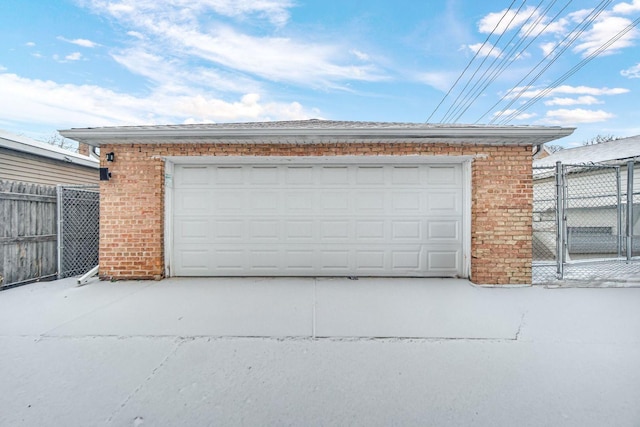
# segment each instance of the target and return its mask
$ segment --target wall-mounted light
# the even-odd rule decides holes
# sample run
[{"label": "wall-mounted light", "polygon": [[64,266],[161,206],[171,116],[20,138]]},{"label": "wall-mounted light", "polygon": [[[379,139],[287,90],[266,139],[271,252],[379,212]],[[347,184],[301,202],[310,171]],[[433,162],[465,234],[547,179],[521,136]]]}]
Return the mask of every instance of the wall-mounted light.
[{"label": "wall-mounted light", "polygon": [[108,152],[110,153],[106,153],[106,161],[109,162],[113,162],[115,160],[115,156],[114,152]]},{"label": "wall-mounted light", "polygon": [[109,172],[108,168],[99,168],[100,176],[100,181],[108,181],[111,177],[111,172]]}]

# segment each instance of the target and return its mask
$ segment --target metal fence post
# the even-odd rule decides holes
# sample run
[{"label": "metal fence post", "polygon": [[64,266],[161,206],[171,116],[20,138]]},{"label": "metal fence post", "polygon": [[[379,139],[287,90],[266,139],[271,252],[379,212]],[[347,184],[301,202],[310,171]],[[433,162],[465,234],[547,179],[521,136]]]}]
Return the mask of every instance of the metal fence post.
[{"label": "metal fence post", "polygon": [[556,180],[556,250],[557,272],[557,278],[562,280],[564,273],[564,193],[564,184],[562,162],[556,162],[556,168],[555,172]]},{"label": "metal fence post", "polygon": [[622,258],[623,227],[622,212],[622,194],[620,166],[616,166],[616,190],[617,218],[617,257]]},{"label": "metal fence post", "polygon": [[627,164],[627,210],[626,239],[626,257],[627,261],[631,260],[633,253],[633,202],[634,197],[633,193],[634,189],[633,187],[634,173],[634,161],[628,161]]},{"label": "metal fence post", "polygon": [[63,193],[63,188],[60,184],[56,186],[57,206],[56,205],[57,220],[57,279],[62,279],[62,253],[64,245],[63,244]]}]

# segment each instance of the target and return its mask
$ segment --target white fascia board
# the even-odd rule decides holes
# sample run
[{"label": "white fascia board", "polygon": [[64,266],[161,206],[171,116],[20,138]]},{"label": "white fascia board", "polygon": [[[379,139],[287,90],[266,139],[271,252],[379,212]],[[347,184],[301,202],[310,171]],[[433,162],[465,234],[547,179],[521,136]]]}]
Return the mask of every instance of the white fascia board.
[{"label": "white fascia board", "polygon": [[347,140],[364,141],[377,140],[386,142],[403,141],[414,139],[435,139],[450,142],[463,142],[496,145],[537,145],[570,135],[576,128],[544,127],[436,127],[414,128],[409,127],[361,128],[246,128],[216,128],[204,129],[200,128],[188,129],[183,128],[147,129],[114,128],[72,129],[58,131],[65,137],[94,146],[107,143],[113,144],[137,142],[141,143],[150,142],[154,143],[175,141],[200,142],[207,140],[229,140],[228,142],[259,139],[264,143],[283,143],[282,139],[307,140],[322,142],[326,140]]},{"label": "white fascia board", "polygon": [[88,167],[99,169],[99,160],[68,151],[60,148],[24,137],[7,133],[0,130],[0,147],[33,155]]},{"label": "white fascia board", "polygon": [[477,156],[461,155],[457,156],[437,155],[413,155],[391,156],[382,155],[368,156],[354,156],[348,155],[346,156],[158,156],[157,158],[162,159],[171,163],[183,165],[210,164],[291,164],[295,165],[310,164],[314,165],[317,164],[456,164],[473,161]]}]

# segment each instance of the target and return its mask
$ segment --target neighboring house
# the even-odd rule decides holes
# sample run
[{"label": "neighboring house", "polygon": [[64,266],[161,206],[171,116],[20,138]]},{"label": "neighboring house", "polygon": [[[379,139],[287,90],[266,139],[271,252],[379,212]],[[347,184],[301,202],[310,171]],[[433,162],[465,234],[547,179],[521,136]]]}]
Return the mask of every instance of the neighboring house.
[{"label": "neighboring house", "polygon": [[100,276],[104,279],[151,279],[172,276],[376,276],[463,277],[482,284],[531,283],[532,148],[570,134],[574,129],[554,127],[501,127],[309,120],[285,122],[86,128],[60,131],[63,136],[100,148],[102,167],[109,168],[110,180],[101,182]]},{"label": "neighboring house", "polygon": [[0,180],[15,181],[44,185],[71,184],[97,184],[99,180],[99,159],[79,154],[22,136],[0,130]]},{"label": "neighboring house", "polygon": [[[625,214],[627,183],[627,162],[634,161],[634,193],[640,192],[640,135],[596,144],[560,150],[548,156],[534,160],[533,165],[537,171],[534,175],[534,239],[534,253],[555,253],[555,205],[552,201],[555,196],[555,178],[551,173],[557,162],[567,165],[579,165],[584,167],[569,169],[567,175],[567,211],[566,216],[567,238],[567,250],[570,257],[584,257],[588,254],[597,255],[610,255],[618,252],[619,242],[618,236],[624,235],[627,222],[621,222]],[[640,235],[640,205],[633,210],[633,235]],[[622,209],[618,209],[618,187],[615,169],[609,168],[601,168],[597,166],[618,166],[620,171],[620,186]],[[633,205],[637,206],[640,201],[637,197]],[[544,173],[546,167],[549,173]]]}]

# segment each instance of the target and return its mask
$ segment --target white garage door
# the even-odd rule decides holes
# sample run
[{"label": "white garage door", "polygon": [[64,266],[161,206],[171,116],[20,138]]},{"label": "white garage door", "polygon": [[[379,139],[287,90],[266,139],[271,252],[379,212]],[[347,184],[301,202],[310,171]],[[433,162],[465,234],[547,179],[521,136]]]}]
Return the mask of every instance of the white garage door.
[{"label": "white garage door", "polygon": [[217,165],[176,165],[174,172],[173,237],[173,276],[404,276],[437,277],[462,275],[463,176],[461,164],[251,164],[221,164]]}]

